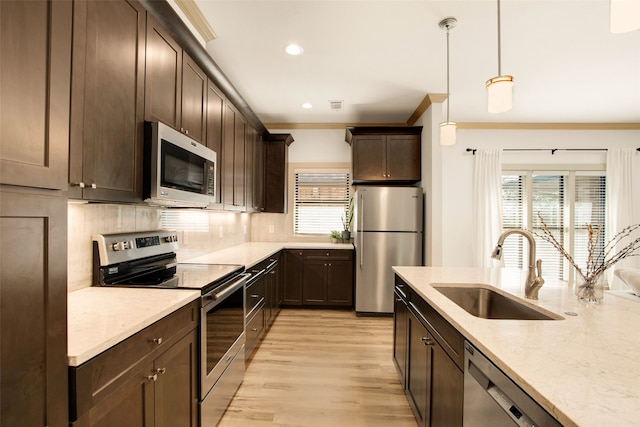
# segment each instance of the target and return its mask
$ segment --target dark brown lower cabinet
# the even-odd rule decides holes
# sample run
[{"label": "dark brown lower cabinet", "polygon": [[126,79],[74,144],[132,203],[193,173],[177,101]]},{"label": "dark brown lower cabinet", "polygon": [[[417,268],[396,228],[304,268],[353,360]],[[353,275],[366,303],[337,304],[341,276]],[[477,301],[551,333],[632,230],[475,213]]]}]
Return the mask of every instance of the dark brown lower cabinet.
[{"label": "dark brown lower cabinet", "polygon": [[71,404],[71,425],[75,427],[94,426],[104,427],[121,426],[141,427],[168,426],[198,427],[198,308],[199,300],[171,314],[83,364],[69,369]]},{"label": "dark brown lower cabinet", "polygon": [[406,296],[402,291],[396,287],[394,294],[394,335],[393,360],[399,375],[400,381],[403,389],[406,389],[407,356],[408,342],[408,317],[409,313],[406,300]]},{"label": "dark brown lower cabinet", "polygon": [[[430,306],[416,294],[407,290],[407,305],[398,296],[398,283],[396,283],[396,301],[394,341],[394,359],[402,382],[406,381],[405,392],[419,427],[434,426],[462,426],[463,416],[463,348],[464,338]],[[406,372],[402,372],[401,367],[405,362]],[[402,331],[402,325],[406,325],[406,331]]]},{"label": "dark brown lower cabinet", "polygon": [[310,249],[306,250],[286,250],[284,258],[283,305],[332,306],[344,306],[348,307],[353,305],[353,250],[327,250]]},{"label": "dark brown lower cabinet", "polygon": [[0,423],[1,427],[24,426],[45,426],[56,427],[68,425],[67,332],[66,312],[67,300],[67,262],[66,258],[67,224],[67,199],[62,197],[10,191],[0,188],[0,307]]}]

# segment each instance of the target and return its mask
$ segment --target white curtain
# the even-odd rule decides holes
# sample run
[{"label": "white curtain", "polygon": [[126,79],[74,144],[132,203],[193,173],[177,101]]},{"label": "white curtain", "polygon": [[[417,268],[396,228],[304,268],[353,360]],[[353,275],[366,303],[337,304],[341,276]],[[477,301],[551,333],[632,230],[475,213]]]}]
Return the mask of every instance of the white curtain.
[{"label": "white curtain", "polygon": [[[606,204],[607,208],[606,217],[607,241],[624,228],[630,225],[640,223],[640,158],[635,149],[608,149],[606,169]],[[634,256],[625,259],[615,264],[614,268],[608,270],[607,276],[611,289],[627,289],[626,285],[612,275],[615,268],[640,268],[640,256]],[[631,240],[624,239],[623,246]]]},{"label": "white curtain", "polygon": [[475,266],[480,267],[490,267],[495,265],[495,261],[491,259],[491,254],[502,230],[502,170],[501,166],[502,154],[501,149],[478,149],[474,157],[473,206],[474,235],[472,239],[473,248],[475,248]]}]

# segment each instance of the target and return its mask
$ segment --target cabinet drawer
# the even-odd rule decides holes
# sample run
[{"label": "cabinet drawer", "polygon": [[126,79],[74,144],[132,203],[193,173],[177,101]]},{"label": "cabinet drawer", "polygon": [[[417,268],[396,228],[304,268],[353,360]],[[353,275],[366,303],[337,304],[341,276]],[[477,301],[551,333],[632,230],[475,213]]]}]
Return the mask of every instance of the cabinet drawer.
[{"label": "cabinet drawer", "polygon": [[249,317],[259,304],[264,301],[265,295],[265,287],[264,276],[259,278],[248,287],[246,289],[245,316]]},{"label": "cabinet drawer", "polygon": [[304,260],[314,261],[321,260],[329,260],[333,261],[338,260],[353,260],[353,250],[338,250],[334,249],[322,250],[305,250],[303,256]]},{"label": "cabinet drawer", "polygon": [[198,327],[200,302],[199,299],[165,317],[83,364],[69,369],[70,389],[70,419],[74,420],[138,373],[142,364],[148,363],[175,343],[193,329]]},{"label": "cabinet drawer", "polygon": [[246,326],[246,350],[247,358],[251,358],[250,357],[251,352],[264,331],[265,325],[265,314],[264,305],[262,304],[257,310],[251,318],[247,321]]},{"label": "cabinet drawer", "polygon": [[432,307],[415,293],[411,293],[410,306],[416,311],[420,320],[460,369],[464,369],[464,337]]}]

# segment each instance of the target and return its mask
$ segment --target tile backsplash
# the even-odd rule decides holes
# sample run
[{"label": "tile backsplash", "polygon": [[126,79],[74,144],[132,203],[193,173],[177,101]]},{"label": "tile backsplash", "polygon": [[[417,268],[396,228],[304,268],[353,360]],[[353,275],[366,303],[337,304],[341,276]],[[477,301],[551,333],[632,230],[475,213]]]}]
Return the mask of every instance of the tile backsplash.
[{"label": "tile backsplash", "polygon": [[[107,234],[123,232],[152,230],[160,228],[162,208],[134,205],[79,203],[71,201],[68,206],[68,292],[92,286],[93,253],[92,236],[96,234]],[[214,251],[250,241],[252,232],[251,219],[252,214],[246,214],[209,211],[205,211],[209,221],[208,232],[196,231],[178,231],[180,247],[177,253],[178,261],[182,261]]]}]

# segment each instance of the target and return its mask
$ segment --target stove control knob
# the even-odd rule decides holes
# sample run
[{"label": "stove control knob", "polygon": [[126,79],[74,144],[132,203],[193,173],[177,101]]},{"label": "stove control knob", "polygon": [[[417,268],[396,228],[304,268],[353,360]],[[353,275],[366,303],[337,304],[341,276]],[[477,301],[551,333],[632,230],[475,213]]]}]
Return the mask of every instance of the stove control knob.
[{"label": "stove control knob", "polygon": [[169,243],[176,242],[177,242],[177,236],[175,235],[170,235],[164,238],[165,242]]},{"label": "stove control knob", "polygon": [[115,251],[120,251],[126,249],[124,240],[120,242],[114,242],[112,245],[112,249]]}]

